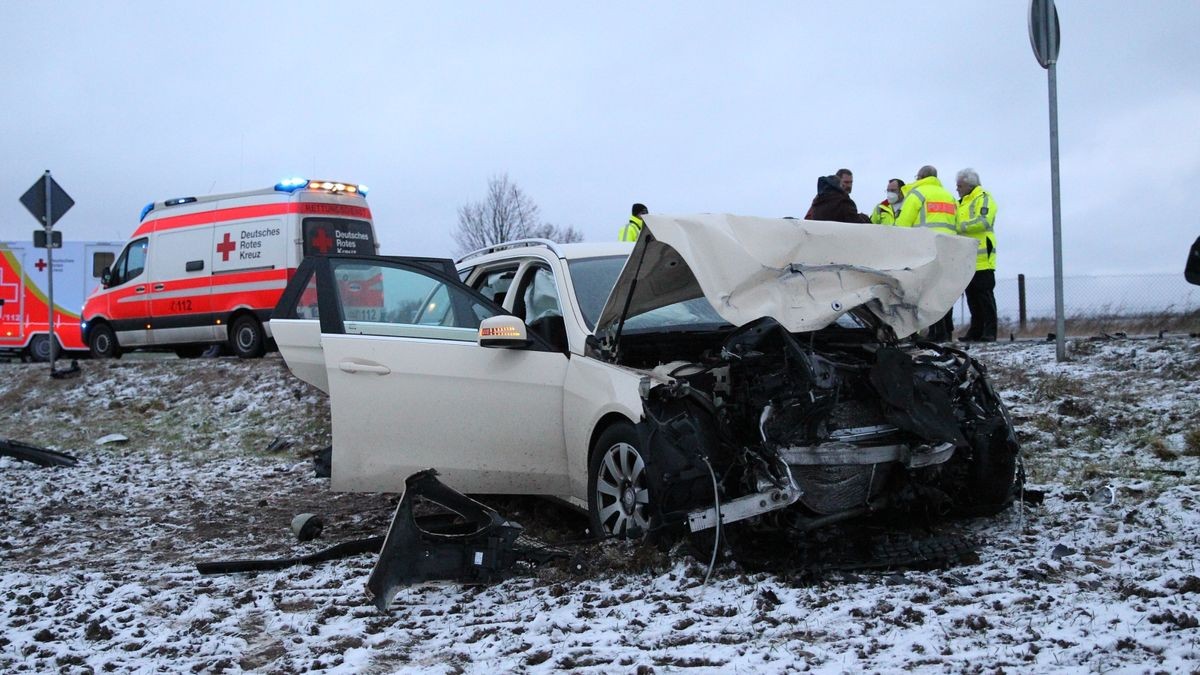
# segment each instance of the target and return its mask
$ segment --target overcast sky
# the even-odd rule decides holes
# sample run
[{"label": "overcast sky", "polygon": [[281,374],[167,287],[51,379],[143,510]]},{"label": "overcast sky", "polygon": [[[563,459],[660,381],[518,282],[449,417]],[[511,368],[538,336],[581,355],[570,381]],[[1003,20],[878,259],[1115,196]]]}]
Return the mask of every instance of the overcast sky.
[{"label": "overcast sky", "polygon": [[[882,197],[887,178],[911,179],[922,164],[934,164],[951,192],[956,169],[973,166],[998,202],[999,277],[1052,274],[1047,79],[1031,53],[1027,28],[1028,0],[890,3],[864,2],[600,3],[17,2],[0,2],[0,59],[5,87],[0,126],[0,240],[27,240],[37,225],[17,199],[48,168],[77,203],[58,225],[68,239],[126,240],[144,203],[173,197],[261,188],[292,175],[366,183],[383,253],[451,256],[457,206],[483,196],[489,177],[505,172],[538,203],[546,221],[581,229],[588,240],[614,240],[634,200],[659,213],[723,212],[765,216],[804,215],[819,177],[844,166],[855,171],[854,199],[865,213]],[[1200,1],[1059,0],[1063,42],[1058,69],[1065,266],[1068,274],[1181,272],[1188,246],[1200,232],[1200,98]]]}]

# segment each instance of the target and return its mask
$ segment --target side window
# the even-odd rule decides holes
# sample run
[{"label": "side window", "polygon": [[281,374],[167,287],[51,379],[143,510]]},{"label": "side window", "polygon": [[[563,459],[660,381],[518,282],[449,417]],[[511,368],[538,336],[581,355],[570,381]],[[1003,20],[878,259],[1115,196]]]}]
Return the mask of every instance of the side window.
[{"label": "side window", "polygon": [[523,318],[526,323],[531,323],[539,319],[551,316],[562,316],[554,277],[549,268],[538,266],[527,273],[522,281],[516,304],[513,309],[514,314]]},{"label": "side window", "polygon": [[473,286],[480,294],[498,304],[503,304],[504,298],[516,275],[517,265],[488,270],[478,279],[474,282]]},{"label": "side window", "polygon": [[125,280],[131,280],[142,274],[145,268],[148,240],[142,239],[132,243],[128,250],[125,273]]},{"label": "side window", "polygon": [[127,250],[122,252],[111,268],[110,273],[110,279],[109,286],[114,287],[124,282],[124,270],[127,257]]},{"label": "side window", "polygon": [[311,273],[309,279],[297,302],[295,309],[295,318],[300,319],[319,319],[317,284],[317,276]]},{"label": "side window", "polygon": [[339,259],[334,265],[334,275],[346,333],[351,334],[442,339],[475,342],[480,320],[495,315],[491,309],[479,303],[471,294],[460,287],[449,285],[437,277],[422,271],[379,263],[363,263]]},{"label": "side window", "polygon": [[148,238],[143,238],[130,243],[122,252],[112,267],[109,287],[114,287],[120,285],[137,277],[144,271]]},{"label": "side window", "polygon": [[102,277],[103,270],[107,267],[111,267],[114,260],[115,256],[112,252],[95,252],[92,257],[91,276],[98,279]]}]

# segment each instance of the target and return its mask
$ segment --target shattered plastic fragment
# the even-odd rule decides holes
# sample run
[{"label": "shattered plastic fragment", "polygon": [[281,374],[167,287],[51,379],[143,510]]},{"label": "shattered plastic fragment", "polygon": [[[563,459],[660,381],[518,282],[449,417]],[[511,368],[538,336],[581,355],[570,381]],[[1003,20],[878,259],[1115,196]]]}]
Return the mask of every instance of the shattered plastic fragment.
[{"label": "shattered plastic fragment", "polygon": [[123,443],[129,440],[127,436],[119,433],[113,433],[102,437],[94,442],[97,445],[105,445],[111,443]]},{"label": "shattered plastic fragment", "polygon": [[[367,582],[367,589],[377,608],[386,612],[399,587],[430,581],[456,581],[468,583],[486,583],[499,580],[519,560],[514,545],[523,528],[518,523],[504,519],[497,512],[441,483],[435,470],[427,469],[406,478],[406,489],[399,503],[376,564]],[[413,516],[413,502],[418,497],[422,497],[452,511],[462,518],[447,518],[443,516]]]}]

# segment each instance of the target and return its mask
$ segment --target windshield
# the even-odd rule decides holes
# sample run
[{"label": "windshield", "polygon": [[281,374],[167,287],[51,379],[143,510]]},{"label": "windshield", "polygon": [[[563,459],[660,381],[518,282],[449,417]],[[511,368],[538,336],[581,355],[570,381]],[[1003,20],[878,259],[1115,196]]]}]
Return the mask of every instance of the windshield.
[{"label": "windshield", "polygon": [[[570,260],[568,264],[578,304],[589,329],[594,330],[596,320],[603,308],[627,259],[624,255]],[[702,327],[728,325],[704,298],[697,298],[658,308],[635,316],[626,317],[624,330]]]}]

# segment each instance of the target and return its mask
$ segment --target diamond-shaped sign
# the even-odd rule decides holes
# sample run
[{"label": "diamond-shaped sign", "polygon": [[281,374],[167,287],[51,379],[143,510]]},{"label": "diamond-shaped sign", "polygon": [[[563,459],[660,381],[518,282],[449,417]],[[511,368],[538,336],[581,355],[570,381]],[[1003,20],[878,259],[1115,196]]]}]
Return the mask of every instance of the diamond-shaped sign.
[{"label": "diamond-shaped sign", "polygon": [[[52,178],[48,170],[34,185],[21,196],[20,201],[44,227],[52,227],[74,204],[73,200]],[[47,209],[46,198],[46,184],[47,180],[50,186],[51,206],[51,220],[47,223],[46,214]]]}]

